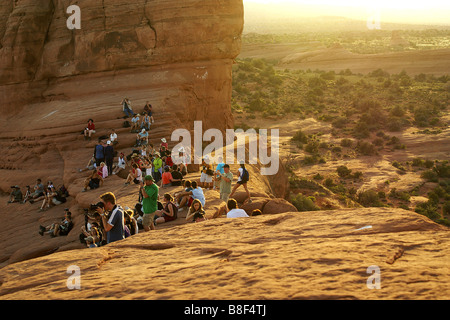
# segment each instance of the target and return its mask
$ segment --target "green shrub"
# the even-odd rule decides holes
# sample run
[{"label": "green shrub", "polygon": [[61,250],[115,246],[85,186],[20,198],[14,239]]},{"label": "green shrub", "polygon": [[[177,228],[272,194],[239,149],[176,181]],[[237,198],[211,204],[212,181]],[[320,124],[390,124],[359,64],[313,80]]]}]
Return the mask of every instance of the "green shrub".
[{"label": "green shrub", "polygon": [[313,140],[308,142],[304,149],[305,151],[312,154],[316,154],[318,152],[320,143],[316,140]]},{"label": "green shrub", "polygon": [[428,170],[423,172],[422,171],[421,178],[422,178],[430,182],[438,182],[438,177],[437,173],[433,170]]},{"label": "green shrub", "polygon": [[340,144],[341,144],[342,147],[352,147],[353,141],[351,139],[345,138],[343,139],[342,139]]},{"label": "green shrub", "polygon": [[361,154],[367,156],[374,155],[376,154],[376,150],[374,145],[368,142],[364,141],[358,141],[356,148],[357,151]]},{"label": "green shrub", "polygon": [[339,166],[336,171],[337,171],[338,175],[342,178],[346,178],[350,177],[352,170],[349,169],[345,166]]},{"label": "green shrub", "polygon": [[323,180],[324,178],[323,176],[318,173],[312,177],[314,178],[312,179],[319,181]]},{"label": "green shrub", "polygon": [[332,122],[332,126],[339,129],[343,128],[348,124],[349,120],[347,118],[343,117],[339,117]]},{"label": "green shrub", "polygon": [[358,203],[359,203],[365,207],[378,207],[382,206],[381,202],[380,201],[379,196],[377,191],[373,189],[369,189],[369,190],[359,192],[357,195],[357,199]]},{"label": "green shrub", "polygon": [[438,208],[432,203],[430,203],[429,201],[425,203],[421,203],[416,206],[415,211],[416,212],[429,218],[433,220],[436,220],[441,218],[441,216],[438,211]]},{"label": "green shrub", "polygon": [[403,107],[399,105],[395,105],[390,111],[390,115],[396,117],[403,117],[405,115],[405,111]]},{"label": "green shrub", "polygon": [[308,142],[308,138],[306,134],[301,130],[298,130],[294,135],[292,139],[293,141],[303,143],[301,144],[306,144]]},{"label": "green shrub", "polygon": [[312,197],[308,197],[304,196],[301,194],[296,194],[298,195],[291,196],[291,202],[297,209],[297,210],[301,212],[306,211],[316,211],[321,209],[314,203],[314,202]]},{"label": "green shrub", "polygon": [[446,201],[443,205],[442,208],[444,216],[445,215],[450,215],[450,201]]}]

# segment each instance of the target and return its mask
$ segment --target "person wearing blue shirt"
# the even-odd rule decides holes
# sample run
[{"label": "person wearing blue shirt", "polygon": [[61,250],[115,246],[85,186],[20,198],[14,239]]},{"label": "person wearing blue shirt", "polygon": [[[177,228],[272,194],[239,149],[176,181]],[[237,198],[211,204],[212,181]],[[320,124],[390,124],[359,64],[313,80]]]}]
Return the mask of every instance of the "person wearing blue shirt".
[{"label": "person wearing blue shirt", "polygon": [[[102,216],[103,227],[107,234],[107,244],[115,241],[121,240],[125,238],[124,231],[125,228],[124,223],[124,211],[122,207],[116,204],[116,199],[114,193],[109,192],[99,196],[103,204],[104,208],[97,208],[97,212]],[[106,212],[110,212],[109,216],[106,216]]]}]

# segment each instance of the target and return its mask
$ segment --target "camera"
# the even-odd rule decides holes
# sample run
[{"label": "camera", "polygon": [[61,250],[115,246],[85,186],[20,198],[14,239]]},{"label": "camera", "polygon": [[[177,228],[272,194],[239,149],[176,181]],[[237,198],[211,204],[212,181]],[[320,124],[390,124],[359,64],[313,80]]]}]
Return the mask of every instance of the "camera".
[{"label": "camera", "polygon": [[99,202],[96,204],[91,204],[89,209],[92,210],[96,210],[98,208],[102,208],[103,210],[104,206],[103,202]]}]

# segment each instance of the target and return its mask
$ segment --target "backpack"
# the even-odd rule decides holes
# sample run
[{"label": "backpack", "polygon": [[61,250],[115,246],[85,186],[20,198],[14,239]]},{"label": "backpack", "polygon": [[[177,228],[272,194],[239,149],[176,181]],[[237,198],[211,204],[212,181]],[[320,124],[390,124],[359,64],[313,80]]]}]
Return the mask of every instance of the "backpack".
[{"label": "backpack", "polygon": [[242,182],[245,183],[249,181],[249,171],[248,173],[247,169],[243,168],[243,171],[241,179]]},{"label": "backpack", "polygon": [[132,126],[130,124],[129,121],[124,121],[123,124],[123,128],[128,128]]}]

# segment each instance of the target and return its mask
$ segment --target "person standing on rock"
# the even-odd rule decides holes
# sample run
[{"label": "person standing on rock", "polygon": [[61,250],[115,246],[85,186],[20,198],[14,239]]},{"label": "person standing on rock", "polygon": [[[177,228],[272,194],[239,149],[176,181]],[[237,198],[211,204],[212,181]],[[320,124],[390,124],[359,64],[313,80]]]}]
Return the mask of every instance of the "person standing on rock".
[{"label": "person standing on rock", "polygon": [[154,178],[150,175],[146,175],[144,179],[144,183],[141,183],[140,188],[140,192],[143,197],[143,202],[142,210],[144,214],[142,223],[145,231],[154,230],[155,226],[153,222],[155,213],[158,209],[158,203],[157,205],[159,190],[158,186],[154,182]]},{"label": "person standing on rock", "polygon": [[106,145],[104,153],[105,155],[105,160],[108,172],[108,175],[111,175],[113,172],[114,151],[114,149],[110,140],[107,141],[107,147]]},{"label": "person standing on rock", "polygon": [[102,161],[103,163],[105,159],[104,148],[103,144],[99,141],[95,147],[94,151],[94,155],[96,162],[96,167],[99,167]]},{"label": "person standing on rock", "polygon": [[[103,204],[103,208],[99,207],[96,210],[102,218],[103,227],[107,234],[107,243],[109,243],[121,240],[125,238],[124,233],[124,209],[120,206],[116,204],[116,198],[114,194],[110,192],[103,194],[100,197]],[[105,214],[110,211],[109,215]]]},{"label": "person standing on rock", "polygon": [[223,167],[224,173],[220,175],[220,186],[219,184],[220,192],[220,199],[224,200],[226,202],[228,201],[231,191],[231,187],[233,179],[233,175],[230,171],[230,168],[228,164],[225,164]]},{"label": "person standing on rock", "polygon": [[237,173],[238,176],[238,180],[231,193],[229,196],[231,199],[237,189],[238,188],[242,185],[244,188],[247,194],[247,199],[243,202],[246,203],[246,202],[251,203],[252,201],[250,197],[250,193],[247,187],[247,183],[249,180],[249,173],[245,167],[245,163],[241,163],[239,169]]}]

